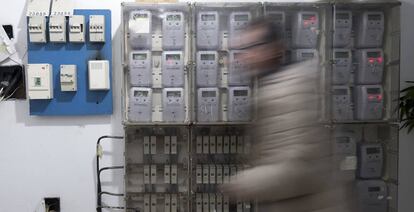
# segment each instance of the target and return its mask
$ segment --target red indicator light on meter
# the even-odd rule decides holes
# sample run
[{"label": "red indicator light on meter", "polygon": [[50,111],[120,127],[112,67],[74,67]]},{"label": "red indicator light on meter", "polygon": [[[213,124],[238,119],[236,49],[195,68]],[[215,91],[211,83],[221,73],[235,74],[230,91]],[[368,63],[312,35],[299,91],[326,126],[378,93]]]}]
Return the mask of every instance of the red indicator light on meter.
[{"label": "red indicator light on meter", "polygon": [[373,64],[375,61],[375,59],[374,58],[370,58],[368,59],[369,63]]},{"label": "red indicator light on meter", "polygon": [[382,63],[383,62],[383,58],[382,57],[378,57],[380,58],[377,58],[378,63]]},{"label": "red indicator light on meter", "polygon": [[382,99],[382,95],[377,95],[377,98],[380,102]]}]

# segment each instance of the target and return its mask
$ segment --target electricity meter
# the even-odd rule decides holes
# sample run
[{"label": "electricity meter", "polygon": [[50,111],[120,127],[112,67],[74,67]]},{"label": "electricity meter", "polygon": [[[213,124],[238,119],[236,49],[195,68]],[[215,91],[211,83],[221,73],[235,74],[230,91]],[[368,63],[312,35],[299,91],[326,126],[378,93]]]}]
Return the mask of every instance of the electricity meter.
[{"label": "electricity meter", "polygon": [[218,12],[214,11],[202,11],[204,12],[199,12],[197,18],[197,34],[196,39],[197,47],[200,49],[204,49],[208,50],[209,49],[213,50],[214,49],[218,49],[219,45],[219,17]]},{"label": "electricity meter", "polygon": [[196,82],[197,86],[202,87],[218,86],[218,53],[215,51],[198,51],[197,54],[196,78]]},{"label": "electricity meter", "polygon": [[130,90],[128,117],[129,120],[135,122],[150,122],[152,117],[152,89],[150,88],[144,88],[132,87]]},{"label": "electricity meter", "polygon": [[130,83],[133,86],[144,86],[148,87],[152,85],[152,56],[150,51],[132,51],[130,54],[129,63],[130,61],[130,67],[129,71]]},{"label": "electricity meter", "polygon": [[162,29],[162,35],[163,37],[162,46],[164,50],[180,50],[184,48],[185,23],[184,13],[180,12],[166,12],[164,15]]}]

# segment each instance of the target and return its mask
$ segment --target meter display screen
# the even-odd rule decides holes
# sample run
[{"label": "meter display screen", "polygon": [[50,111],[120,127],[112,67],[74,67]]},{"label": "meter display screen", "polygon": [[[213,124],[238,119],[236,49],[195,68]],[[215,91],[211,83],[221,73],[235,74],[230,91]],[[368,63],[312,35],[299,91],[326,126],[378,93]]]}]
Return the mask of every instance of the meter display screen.
[{"label": "meter display screen", "polygon": [[338,58],[348,58],[349,57],[349,53],[347,52],[335,52],[335,57]]},{"label": "meter display screen", "polygon": [[133,54],[133,60],[146,60],[147,58],[147,54]]},{"label": "meter display screen", "polygon": [[234,20],[237,21],[248,21],[248,15],[235,15]]},{"label": "meter display screen", "polygon": [[368,187],[368,192],[377,192],[381,191],[380,187]]},{"label": "meter display screen", "polygon": [[368,88],[367,91],[368,94],[379,94],[380,93],[380,89],[376,88]]},{"label": "meter display screen", "polygon": [[316,16],[315,15],[305,14],[302,16],[303,20],[306,20],[311,21],[316,20]]},{"label": "meter display screen", "polygon": [[213,54],[201,54],[201,60],[206,60],[211,61],[215,60],[215,55]]},{"label": "meter display screen", "polygon": [[167,62],[168,61],[173,61],[171,60],[177,61],[175,60],[180,60],[180,55],[178,54],[167,54],[166,57]]},{"label": "meter display screen", "polygon": [[148,18],[148,14],[142,13],[143,14],[137,13],[139,14],[134,14],[133,18],[136,19],[147,19]]},{"label": "meter display screen", "polygon": [[367,154],[376,154],[380,153],[380,152],[379,148],[367,148],[366,151]]},{"label": "meter display screen", "polygon": [[134,97],[147,97],[148,95],[148,91],[134,91]]},{"label": "meter display screen", "polygon": [[214,91],[203,91],[202,93],[202,97],[216,97],[216,92]]},{"label": "meter display screen", "polygon": [[248,95],[248,91],[246,90],[234,90],[233,95],[236,96],[247,96]]},{"label": "meter display screen", "polygon": [[302,53],[302,57],[305,58],[313,58],[314,57],[314,53]]},{"label": "meter display screen", "polygon": [[377,58],[381,56],[381,53],[379,52],[367,52],[367,57],[372,58]]},{"label": "meter display screen", "polygon": [[215,15],[211,15],[205,14],[207,15],[201,15],[201,20],[204,21],[215,21],[216,20],[216,16]]},{"label": "meter display screen", "polygon": [[179,91],[167,91],[167,97],[181,97],[181,92]]},{"label": "meter display screen", "polygon": [[181,15],[175,14],[177,15],[167,15],[167,21],[181,21]]},{"label": "meter display screen", "polygon": [[336,19],[346,19],[346,20],[350,18],[348,13],[337,13],[336,15]]},{"label": "meter display screen", "polygon": [[334,89],[334,93],[333,91],[334,95],[347,95],[347,90],[345,89]]},{"label": "meter display screen", "polygon": [[382,18],[382,16],[380,15],[368,15],[368,19],[371,20],[381,20]]}]

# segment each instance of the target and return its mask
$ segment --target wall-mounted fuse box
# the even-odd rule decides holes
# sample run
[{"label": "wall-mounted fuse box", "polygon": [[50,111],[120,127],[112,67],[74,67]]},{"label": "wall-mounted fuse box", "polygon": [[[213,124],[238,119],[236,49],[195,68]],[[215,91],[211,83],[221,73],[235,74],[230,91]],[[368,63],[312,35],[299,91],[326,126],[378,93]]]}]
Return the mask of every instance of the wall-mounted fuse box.
[{"label": "wall-mounted fuse box", "polygon": [[72,42],[81,42],[79,43],[85,42],[85,17],[82,15],[73,15],[73,16],[69,18],[69,41]]},{"label": "wall-mounted fuse box", "polygon": [[66,17],[64,16],[50,16],[49,23],[49,38],[50,42],[66,42]]},{"label": "wall-mounted fuse box", "polygon": [[28,24],[29,38],[30,42],[35,43],[45,43],[47,42],[46,37],[46,17],[40,16],[32,16],[34,17],[29,17]]},{"label": "wall-mounted fuse box", "polygon": [[53,77],[52,72],[53,74],[53,69],[51,64],[28,64],[27,67],[28,93],[29,99],[52,99],[53,97]]},{"label": "wall-mounted fuse box", "polygon": [[61,65],[60,68],[60,81],[61,91],[77,91],[77,69],[76,65]]},{"label": "wall-mounted fuse box", "polygon": [[88,70],[89,86],[89,90],[109,90],[110,88],[109,64],[109,61],[105,60],[95,60],[93,61],[89,61],[88,64]]},{"label": "wall-mounted fuse box", "polygon": [[102,15],[90,15],[89,18],[89,41],[92,42],[105,42],[105,17]]}]

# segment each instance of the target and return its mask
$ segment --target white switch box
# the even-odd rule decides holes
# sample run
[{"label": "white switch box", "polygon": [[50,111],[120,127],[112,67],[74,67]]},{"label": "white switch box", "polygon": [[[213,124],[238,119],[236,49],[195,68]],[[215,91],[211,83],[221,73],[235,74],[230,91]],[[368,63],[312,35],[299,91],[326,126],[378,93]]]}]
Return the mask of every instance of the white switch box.
[{"label": "white switch box", "polygon": [[69,40],[70,42],[81,43],[85,42],[85,17],[82,15],[74,15],[69,18]]},{"label": "white switch box", "polygon": [[89,90],[109,90],[110,88],[109,65],[109,61],[107,60],[93,60],[88,62],[88,68],[89,86]]},{"label": "white switch box", "polygon": [[61,65],[60,68],[60,82],[61,90],[62,92],[67,91],[77,91],[77,66],[75,65]]},{"label": "white switch box", "polygon": [[46,17],[40,16],[32,16],[34,17],[29,17],[28,25],[29,37],[30,42],[35,43],[45,43],[47,42],[46,37]]},{"label": "white switch box", "polygon": [[28,91],[29,99],[52,99],[53,97],[53,69],[51,64],[28,64],[27,68],[28,78],[27,76],[28,84]]},{"label": "white switch box", "polygon": [[105,16],[101,15],[90,15],[89,18],[89,41],[92,42],[105,42]]},{"label": "white switch box", "polygon": [[49,21],[49,38],[50,42],[55,42],[62,43],[66,42],[66,17],[64,16],[50,16]]}]

